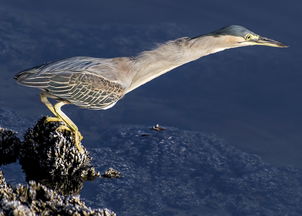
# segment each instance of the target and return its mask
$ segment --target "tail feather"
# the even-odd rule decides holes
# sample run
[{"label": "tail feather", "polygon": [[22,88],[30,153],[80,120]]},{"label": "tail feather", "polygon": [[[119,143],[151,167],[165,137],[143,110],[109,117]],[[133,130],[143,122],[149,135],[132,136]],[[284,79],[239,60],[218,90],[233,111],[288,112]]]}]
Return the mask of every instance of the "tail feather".
[{"label": "tail feather", "polygon": [[18,81],[19,82],[23,82],[21,81],[28,79],[26,78],[31,77],[29,76],[35,72],[29,71],[21,71],[23,72],[19,72],[19,73],[15,75],[14,79]]},{"label": "tail feather", "polygon": [[44,65],[40,65],[40,66],[29,69],[22,71],[15,75],[14,79],[20,84],[23,85],[33,87],[42,88],[46,86],[47,86],[47,81],[41,77],[37,76],[37,73],[42,69],[40,68]]}]

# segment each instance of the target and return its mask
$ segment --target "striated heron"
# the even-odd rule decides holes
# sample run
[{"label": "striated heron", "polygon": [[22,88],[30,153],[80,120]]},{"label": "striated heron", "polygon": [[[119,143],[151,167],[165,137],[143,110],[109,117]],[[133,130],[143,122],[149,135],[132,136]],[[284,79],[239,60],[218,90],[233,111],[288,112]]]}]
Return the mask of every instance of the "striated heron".
[{"label": "striated heron", "polygon": [[[258,35],[242,26],[232,25],[207,34],[192,38],[185,37],[163,43],[154,49],[149,51],[145,51],[134,57],[103,58],[83,57],[73,57],[37,66],[19,73],[15,78],[20,84],[41,89],[40,99],[56,117],[48,117],[45,121],[61,121],[65,122],[65,126],[60,126],[57,130],[71,130],[74,136],[74,142],[79,151],[83,152],[80,142],[83,138],[75,124],[62,112],[61,107],[66,104],[73,104],[83,108],[98,110],[110,108],[127,93],[157,77],[179,66],[207,55],[227,49],[246,46],[259,45],[278,47],[288,47],[281,43]],[[57,103],[53,105],[49,102],[48,98],[56,99]]]}]

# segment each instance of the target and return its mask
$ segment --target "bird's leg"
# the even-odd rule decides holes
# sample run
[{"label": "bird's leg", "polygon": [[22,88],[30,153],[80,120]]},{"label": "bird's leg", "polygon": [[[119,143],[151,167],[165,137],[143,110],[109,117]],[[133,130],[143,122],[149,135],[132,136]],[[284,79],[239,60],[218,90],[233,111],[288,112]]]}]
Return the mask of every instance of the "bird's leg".
[{"label": "bird's leg", "polygon": [[71,129],[74,134],[75,141],[75,145],[79,151],[81,153],[85,152],[84,151],[80,143],[80,142],[83,138],[83,137],[79,131],[78,128],[72,121],[61,109],[62,106],[68,103],[66,102],[63,101],[59,102],[53,106],[55,111],[56,115],[57,116],[65,122],[67,126]]},{"label": "bird's leg", "polygon": [[50,117],[48,116],[45,120],[46,123],[51,122],[63,121],[63,120],[57,117]]},{"label": "bird's leg", "polygon": [[55,112],[54,107],[49,101],[47,97],[47,93],[43,92],[40,93],[40,98],[41,102],[45,104],[48,109],[56,116],[54,117],[47,117],[45,121],[46,122],[59,121],[63,121],[62,119],[58,117],[57,113]]},{"label": "bird's leg", "polygon": [[47,93],[43,92],[41,92],[40,96],[41,102],[45,104],[48,109],[56,116],[54,117],[47,117],[46,122],[57,121],[62,121],[67,125],[62,125],[57,128],[56,130],[59,131],[65,130],[72,131],[74,134],[75,141],[75,145],[79,151],[79,152],[83,153],[84,151],[81,145],[80,146],[80,142],[83,138],[77,127],[67,115],[66,117],[66,114],[62,112],[61,107],[67,103],[62,101],[54,105],[54,106],[49,102],[48,97],[49,96]]}]

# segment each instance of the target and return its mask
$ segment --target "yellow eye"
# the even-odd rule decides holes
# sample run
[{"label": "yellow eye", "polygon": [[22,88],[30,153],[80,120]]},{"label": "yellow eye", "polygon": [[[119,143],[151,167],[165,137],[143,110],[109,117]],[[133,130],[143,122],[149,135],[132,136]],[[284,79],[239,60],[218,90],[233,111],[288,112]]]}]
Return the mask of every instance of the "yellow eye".
[{"label": "yellow eye", "polygon": [[245,35],[244,39],[245,37],[245,40],[250,40],[254,37],[252,36],[254,35],[249,34]]},{"label": "yellow eye", "polygon": [[259,39],[259,35],[254,35],[249,33],[244,36],[245,40],[249,41],[250,40],[258,40]]}]

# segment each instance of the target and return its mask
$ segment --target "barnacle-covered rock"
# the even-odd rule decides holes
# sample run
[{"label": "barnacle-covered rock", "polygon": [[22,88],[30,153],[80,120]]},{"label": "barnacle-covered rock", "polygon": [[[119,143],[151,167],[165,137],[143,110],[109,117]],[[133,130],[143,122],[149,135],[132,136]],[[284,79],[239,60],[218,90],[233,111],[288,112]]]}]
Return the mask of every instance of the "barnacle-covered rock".
[{"label": "barnacle-covered rock", "polygon": [[104,174],[100,175],[104,178],[120,178],[121,176],[121,172],[118,171],[112,168],[110,168],[104,172]]},{"label": "barnacle-covered rock", "polygon": [[11,130],[2,128],[0,128],[0,150],[1,154],[0,161],[0,165],[2,165],[15,162],[18,156],[20,145],[20,139],[17,137],[15,132]]},{"label": "barnacle-covered rock", "polygon": [[2,172],[0,170],[0,216],[5,215],[31,216],[32,215],[84,215],[91,216],[89,215],[104,216],[116,216],[115,213],[107,209],[92,209],[88,207],[76,196],[63,196],[41,184],[34,181],[30,181],[28,185],[19,185],[16,187],[12,187],[6,183]]},{"label": "barnacle-covered rock", "polygon": [[27,131],[24,137],[24,141],[20,149],[19,160],[22,167],[26,174],[27,180],[35,180],[43,184],[64,194],[77,194],[81,189],[85,180],[91,180],[99,175],[91,165],[91,159],[86,150],[81,154],[74,145],[73,136],[70,131],[61,131],[55,130],[64,122],[46,122],[44,117],[39,120],[35,126]]}]

